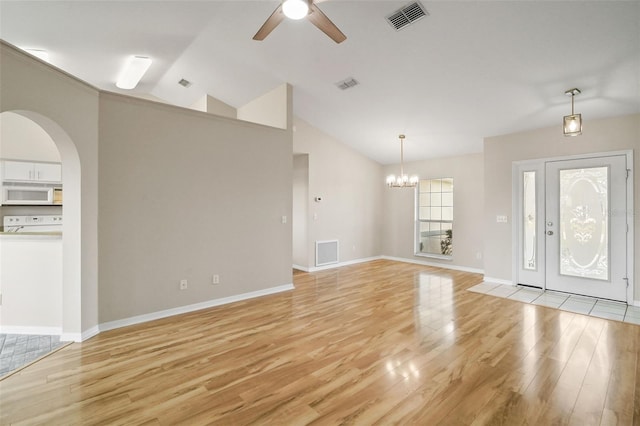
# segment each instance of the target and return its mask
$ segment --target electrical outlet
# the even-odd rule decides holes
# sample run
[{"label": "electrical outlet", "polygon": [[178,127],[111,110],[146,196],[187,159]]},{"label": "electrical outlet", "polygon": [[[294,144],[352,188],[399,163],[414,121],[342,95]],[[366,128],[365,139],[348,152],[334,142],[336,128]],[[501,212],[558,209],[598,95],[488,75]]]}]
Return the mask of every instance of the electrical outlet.
[{"label": "electrical outlet", "polygon": [[220,284],[220,276],[218,274],[214,274],[212,277],[212,284]]},{"label": "electrical outlet", "polygon": [[182,279],[181,281],[180,279],[180,290],[186,290],[188,286],[188,283],[186,279]]}]

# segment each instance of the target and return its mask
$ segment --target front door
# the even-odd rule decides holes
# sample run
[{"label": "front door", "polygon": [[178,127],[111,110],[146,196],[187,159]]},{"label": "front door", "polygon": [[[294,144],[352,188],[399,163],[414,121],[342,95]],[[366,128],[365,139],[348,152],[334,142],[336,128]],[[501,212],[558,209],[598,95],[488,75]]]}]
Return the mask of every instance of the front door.
[{"label": "front door", "polygon": [[626,301],[627,286],[626,263],[626,238],[627,234],[626,211],[626,184],[627,176],[625,155],[547,162],[545,166],[546,186],[545,242],[546,250],[546,289],[622,301]]},{"label": "front door", "polygon": [[631,168],[631,154],[613,153],[582,158],[534,160],[514,164],[514,194],[519,201],[514,207],[514,212],[517,250],[514,254],[514,274],[518,283],[553,290],[621,301],[629,301],[628,280],[631,274],[627,267],[632,246],[627,240],[630,236],[627,217],[629,198],[627,169]]}]

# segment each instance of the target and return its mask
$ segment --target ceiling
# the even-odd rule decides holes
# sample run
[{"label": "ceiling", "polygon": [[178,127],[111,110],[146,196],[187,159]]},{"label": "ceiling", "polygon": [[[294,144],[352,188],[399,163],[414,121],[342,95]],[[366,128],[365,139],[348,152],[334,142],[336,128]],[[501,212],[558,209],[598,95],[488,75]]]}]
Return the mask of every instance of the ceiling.
[{"label": "ceiling", "polygon": [[[583,114],[585,133],[592,119],[640,112],[640,1],[421,1],[430,15],[397,32],[384,18],[410,1],[356,1],[328,0],[317,5],[348,36],[346,41],[337,45],[309,22],[284,20],[263,42],[251,38],[280,2],[268,0],[248,1],[0,1],[0,38],[19,47],[48,50],[52,64],[100,88],[121,93],[114,83],[128,55],[148,55],[155,61],[134,92],[153,95],[175,105],[190,106],[207,94],[237,108],[287,81],[294,86],[294,114],[374,160],[386,165],[399,162],[398,133],[406,133],[405,157],[407,161],[481,152],[484,137],[557,125],[560,133],[562,116],[570,114],[570,100],[563,92],[575,86],[583,91],[575,100],[576,111]],[[342,92],[335,84],[351,76],[361,84]],[[193,83],[188,89],[176,84],[182,77]]]}]

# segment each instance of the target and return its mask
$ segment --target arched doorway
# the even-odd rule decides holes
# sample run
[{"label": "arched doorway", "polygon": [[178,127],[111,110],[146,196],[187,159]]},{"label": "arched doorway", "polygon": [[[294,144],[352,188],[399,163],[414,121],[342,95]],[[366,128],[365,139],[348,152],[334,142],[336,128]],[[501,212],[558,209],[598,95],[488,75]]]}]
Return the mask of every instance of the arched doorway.
[{"label": "arched doorway", "polygon": [[80,159],[75,144],[61,126],[51,119],[35,112],[22,110],[13,110],[9,112],[18,114],[31,120],[43,129],[51,138],[58,149],[63,167],[63,185],[64,189],[62,259],[62,340],[82,341],[81,324],[81,227],[81,172]]}]

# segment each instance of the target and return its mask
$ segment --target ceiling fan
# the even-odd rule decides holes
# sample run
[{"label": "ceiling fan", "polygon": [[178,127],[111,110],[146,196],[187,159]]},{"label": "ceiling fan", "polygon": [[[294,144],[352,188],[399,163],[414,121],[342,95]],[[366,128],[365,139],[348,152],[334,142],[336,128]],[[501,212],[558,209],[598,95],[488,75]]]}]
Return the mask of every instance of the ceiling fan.
[{"label": "ceiling fan", "polygon": [[270,34],[273,29],[283,21],[285,17],[292,19],[301,19],[306,17],[310,22],[336,42],[340,43],[347,38],[337,27],[315,4],[315,0],[284,0],[276,9],[253,37],[254,40],[263,40]]}]

